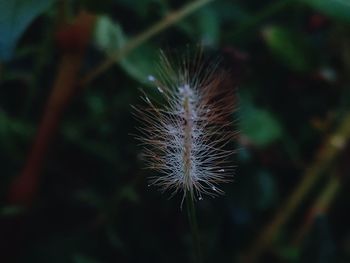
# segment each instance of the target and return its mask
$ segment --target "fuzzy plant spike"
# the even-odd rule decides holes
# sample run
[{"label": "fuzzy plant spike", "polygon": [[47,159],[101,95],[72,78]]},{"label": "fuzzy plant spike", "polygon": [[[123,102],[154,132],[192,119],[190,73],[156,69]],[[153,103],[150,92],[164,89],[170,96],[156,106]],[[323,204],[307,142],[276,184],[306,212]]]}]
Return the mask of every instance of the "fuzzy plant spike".
[{"label": "fuzzy plant spike", "polygon": [[217,186],[221,183],[232,181],[234,168],[230,160],[234,151],[229,147],[235,134],[232,129],[232,114],[235,108],[236,100],[235,91],[228,73],[218,69],[218,63],[209,63],[204,61],[200,52],[193,57],[180,58],[180,63],[175,63],[161,52],[158,77],[149,76],[149,80],[153,83],[159,93],[158,100],[152,99],[145,93],[143,97],[146,107],[135,107],[135,114],[142,124],[138,138],[143,146],[145,159],[149,168],[157,171],[162,175],[150,177],[151,185],[159,186],[162,191],[170,190],[174,196],[178,192],[183,192],[183,199],[187,196],[201,200],[204,194],[215,196],[224,192]]}]

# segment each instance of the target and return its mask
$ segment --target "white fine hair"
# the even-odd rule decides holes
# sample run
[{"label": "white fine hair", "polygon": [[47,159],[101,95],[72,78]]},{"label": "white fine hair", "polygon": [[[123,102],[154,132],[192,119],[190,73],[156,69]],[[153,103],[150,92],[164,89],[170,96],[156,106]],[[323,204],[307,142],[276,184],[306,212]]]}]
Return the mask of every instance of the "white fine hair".
[{"label": "white fine hair", "polygon": [[159,68],[159,74],[155,76],[149,76],[148,80],[154,85],[158,93],[158,100],[152,99],[144,92],[144,100],[147,107],[135,107],[135,114],[142,124],[138,138],[142,143],[144,151],[143,152],[149,168],[158,171],[158,175],[150,177],[151,185],[159,186],[163,191],[170,190],[174,194],[181,191],[184,197],[188,195],[192,198],[202,199],[202,194],[213,196],[224,193],[217,184],[230,181],[233,177],[234,167],[231,163],[231,157],[234,152],[230,146],[235,133],[232,130],[232,114],[235,108],[236,102],[235,90],[228,72],[218,70],[218,63],[210,63],[203,61],[201,52],[189,58],[182,58],[180,63],[175,64],[162,53]]}]

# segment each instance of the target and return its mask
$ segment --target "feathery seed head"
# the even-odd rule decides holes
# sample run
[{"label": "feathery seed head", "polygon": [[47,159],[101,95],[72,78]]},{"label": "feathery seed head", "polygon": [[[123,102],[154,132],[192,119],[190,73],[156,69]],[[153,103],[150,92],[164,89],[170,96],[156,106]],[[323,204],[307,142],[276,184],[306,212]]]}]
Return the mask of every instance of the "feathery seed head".
[{"label": "feathery seed head", "polygon": [[236,101],[235,92],[228,74],[218,70],[217,64],[204,63],[200,52],[192,59],[183,59],[178,65],[174,65],[162,52],[159,67],[159,77],[149,76],[148,80],[156,86],[163,101],[152,100],[144,93],[144,99],[147,108],[135,107],[135,114],[143,125],[139,129],[141,134],[138,138],[144,146],[144,154],[148,167],[161,173],[163,175],[151,177],[151,183],[160,187],[163,191],[170,190],[175,194],[183,191],[184,197],[188,194],[201,200],[204,193],[213,196],[223,193],[218,187],[219,183],[231,181],[233,174],[233,167],[230,163],[230,156],[235,152],[227,147],[234,135],[231,125],[232,114],[234,110]]}]

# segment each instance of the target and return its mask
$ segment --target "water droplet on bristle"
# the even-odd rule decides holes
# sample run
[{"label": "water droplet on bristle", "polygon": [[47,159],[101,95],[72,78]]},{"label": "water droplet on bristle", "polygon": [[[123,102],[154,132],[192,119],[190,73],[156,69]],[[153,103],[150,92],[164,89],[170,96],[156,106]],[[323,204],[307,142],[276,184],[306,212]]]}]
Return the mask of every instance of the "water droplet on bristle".
[{"label": "water droplet on bristle", "polygon": [[154,82],[156,80],[154,76],[150,75],[149,74],[148,79],[149,81]]}]

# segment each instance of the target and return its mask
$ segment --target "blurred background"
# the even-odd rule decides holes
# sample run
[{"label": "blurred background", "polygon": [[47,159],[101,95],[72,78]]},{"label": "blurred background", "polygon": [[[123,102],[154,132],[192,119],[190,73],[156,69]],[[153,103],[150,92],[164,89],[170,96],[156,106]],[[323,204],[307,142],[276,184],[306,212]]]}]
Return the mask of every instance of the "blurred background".
[{"label": "blurred background", "polygon": [[0,224],[0,262],[72,263],[143,262],[193,262],[193,248],[186,213],[180,209],[181,195],[171,198],[148,185],[147,178],[155,173],[146,169],[141,157],[141,149],[134,137],[138,124],[133,118],[131,105],[142,105],[140,88],[157,97],[147,79],[147,75],[155,75],[160,49],[181,51],[201,44],[206,52],[222,58],[223,65],[234,75],[239,104],[232,118],[240,134],[235,143],[238,150],[235,156],[236,172],[234,182],[224,185],[225,195],[196,202],[204,262],[350,262],[350,216],[347,212],[350,196],[348,189],[350,120],[350,2],[346,0],[216,0],[175,1],[168,0],[0,0]]}]

